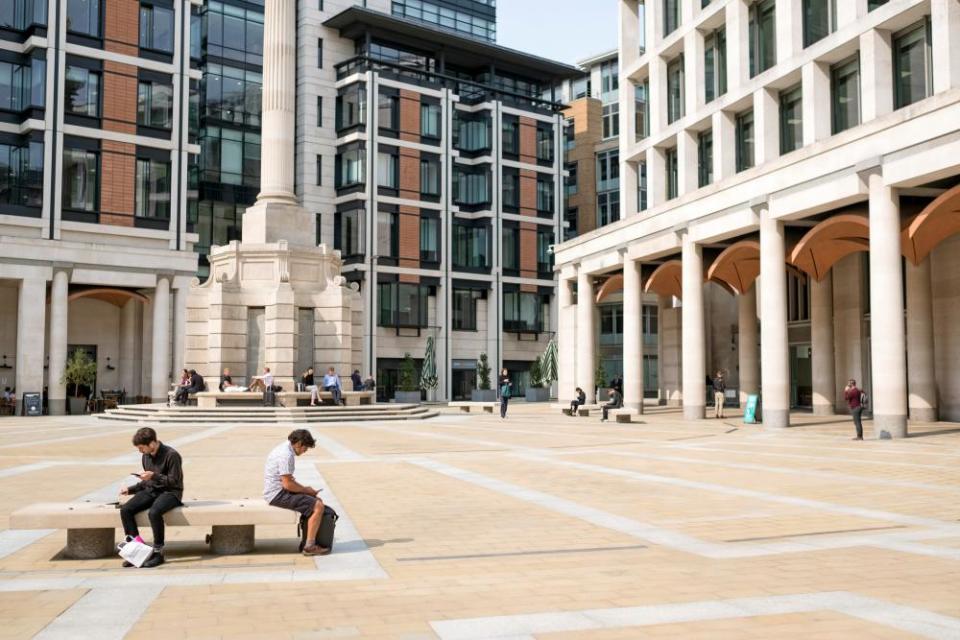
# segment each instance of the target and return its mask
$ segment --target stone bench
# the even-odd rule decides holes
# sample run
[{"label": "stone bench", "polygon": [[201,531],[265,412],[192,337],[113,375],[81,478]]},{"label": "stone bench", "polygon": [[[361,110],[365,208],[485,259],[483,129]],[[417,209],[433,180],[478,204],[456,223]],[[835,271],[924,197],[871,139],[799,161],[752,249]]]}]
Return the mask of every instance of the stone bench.
[{"label": "stone bench", "polygon": [[608,412],[608,416],[614,417],[617,423],[631,423],[635,417],[640,416],[636,409],[622,408],[617,409],[612,409]]},{"label": "stone bench", "polygon": [[482,409],[483,412],[493,414],[495,408],[499,406],[499,402],[464,401],[459,402],[451,402],[447,405],[452,408],[459,408],[461,412],[468,413],[475,409]]},{"label": "stone bench", "polygon": [[259,391],[233,392],[208,391],[189,395],[191,399],[196,398],[198,409],[212,409],[223,404],[227,404],[234,403],[248,405],[262,405],[263,396],[263,392]]},{"label": "stone bench", "polygon": [[[255,525],[290,525],[290,536],[294,534],[298,515],[292,511],[269,506],[262,500],[202,500],[192,499],[165,514],[164,519],[167,526],[200,526],[212,528],[207,540],[213,553],[227,555],[247,553],[254,549]],[[10,515],[10,527],[14,529],[67,529],[66,556],[78,559],[88,559],[108,557],[117,554],[115,530],[121,527],[119,508],[112,504],[85,502],[68,503],[38,503],[17,510]],[[150,527],[147,510],[137,514],[137,524],[148,531]]]},{"label": "stone bench", "polygon": [[[603,405],[597,404],[586,404],[578,407],[578,415],[582,417],[589,417],[591,411],[599,411]],[[565,415],[572,416],[569,403],[567,404],[557,404],[551,405],[551,408],[560,410]]]},{"label": "stone bench", "polygon": [[[341,395],[347,406],[373,405],[376,401],[376,392],[372,391],[343,391]],[[311,396],[311,392],[307,391],[301,391],[299,392],[279,392],[277,395],[278,402],[285,407],[296,407],[302,401],[309,403]],[[319,391],[319,397],[321,401],[333,401],[333,396],[331,392],[323,391]]]}]

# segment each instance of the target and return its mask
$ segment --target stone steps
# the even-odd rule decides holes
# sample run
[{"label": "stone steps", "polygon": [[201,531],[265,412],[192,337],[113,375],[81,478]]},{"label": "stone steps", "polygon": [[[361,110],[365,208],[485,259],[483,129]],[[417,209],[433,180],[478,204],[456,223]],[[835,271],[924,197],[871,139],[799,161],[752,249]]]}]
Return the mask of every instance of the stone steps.
[{"label": "stone steps", "polygon": [[205,410],[194,407],[170,407],[161,404],[151,405],[124,405],[97,415],[102,421],[151,424],[184,424],[261,423],[326,423],[350,421],[418,420],[436,417],[440,413],[426,406],[407,404],[387,404],[346,407],[323,406],[319,407],[219,407]]}]

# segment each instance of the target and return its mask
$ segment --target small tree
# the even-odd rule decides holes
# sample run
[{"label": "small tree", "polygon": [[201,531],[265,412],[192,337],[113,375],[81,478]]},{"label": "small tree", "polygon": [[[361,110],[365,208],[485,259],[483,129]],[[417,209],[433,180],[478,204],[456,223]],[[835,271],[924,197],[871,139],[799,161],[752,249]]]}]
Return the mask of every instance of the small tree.
[{"label": "small tree", "polygon": [[417,377],[416,368],[413,359],[409,353],[405,353],[400,369],[398,386],[400,391],[405,392],[413,392],[418,391]]},{"label": "small tree", "polygon": [[61,384],[70,384],[74,385],[75,397],[80,397],[80,386],[91,386],[96,379],[97,365],[89,356],[86,352],[80,349],[76,349],[70,356],[66,362],[64,372],[60,381]]},{"label": "small tree", "polygon": [[597,367],[594,374],[594,386],[597,388],[604,388],[606,385],[605,371],[601,363],[598,363]]},{"label": "small tree", "polygon": [[488,362],[488,358],[486,353],[481,353],[478,361],[477,370],[479,389],[484,390],[491,390],[491,369]]},{"label": "small tree", "polygon": [[529,370],[529,384],[531,388],[542,388],[544,384],[542,371],[541,358],[538,356],[531,362]]}]

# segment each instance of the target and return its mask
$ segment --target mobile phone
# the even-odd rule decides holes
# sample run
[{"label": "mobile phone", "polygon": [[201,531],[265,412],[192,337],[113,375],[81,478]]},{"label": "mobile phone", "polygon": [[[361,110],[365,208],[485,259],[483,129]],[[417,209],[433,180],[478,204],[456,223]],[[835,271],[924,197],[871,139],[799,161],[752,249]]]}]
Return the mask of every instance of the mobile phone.
[{"label": "mobile phone", "polygon": [[144,471],[139,471],[135,472],[131,472],[130,474],[139,478],[143,472]]}]

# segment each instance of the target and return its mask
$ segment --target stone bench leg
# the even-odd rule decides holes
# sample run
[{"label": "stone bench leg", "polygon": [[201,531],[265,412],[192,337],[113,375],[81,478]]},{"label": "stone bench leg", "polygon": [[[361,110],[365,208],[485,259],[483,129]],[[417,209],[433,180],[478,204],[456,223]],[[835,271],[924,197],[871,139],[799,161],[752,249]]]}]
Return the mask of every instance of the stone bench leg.
[{"label": "stone bench leg", "polygon": [[359,404],[364,405],[369,405],[373,404],[373,398],[370,396],[363,396],[359,398],[358,397],[359,403]]},{"label": "stone bench leg", "polygon": [[466,406],[461,406],[460,408],[459,406],[460,412],[465,413],[470,413],[470,407]]},{"label": "stone bench leg", "polygon": [[631,423],[632,419],[631,414],[618,414],[616,417],[616,422],[621,423]]},{"label": "stone bench leg", "polygon": [[567,408],[561,410],[563,415],[569,416],[573,416],[573,413],[571,409]]},{"label": "stone bench leg", "polygon": [[235,526],[213,526],[211,535],[207,539],[214,554],[223,555],[235,555],[248,553],[254,550],[255,542],[255,525],[237,525]]},{"label": "stone bench leg", "polygon": [[115,528],[99,528],[97,529],[67,529],[67,537],[66,556],[75,559],[95,559],[109,557],[116,554],[115,541]]},{"label": "stone bench leg", "polygon": [[577,414],[581,417],[589,417],[590,415],[590,410],[588,409],[579,409]]},{"label": "stone bench leg", "polygon": [[494,407],[490,406],[484,406],[483,408],[484,412],[491,414],[493,414],[494,410]]},{"label": "stone bench leg", "polygon": [[347,406],[360,406],[360,398],[356,396],[344,396],[345,402]]},{"label": "stone bench leg", "polygon": [[215,409],[217,406],[217,399],[214,397],[197,397],[197,405],[199,409]]}]

